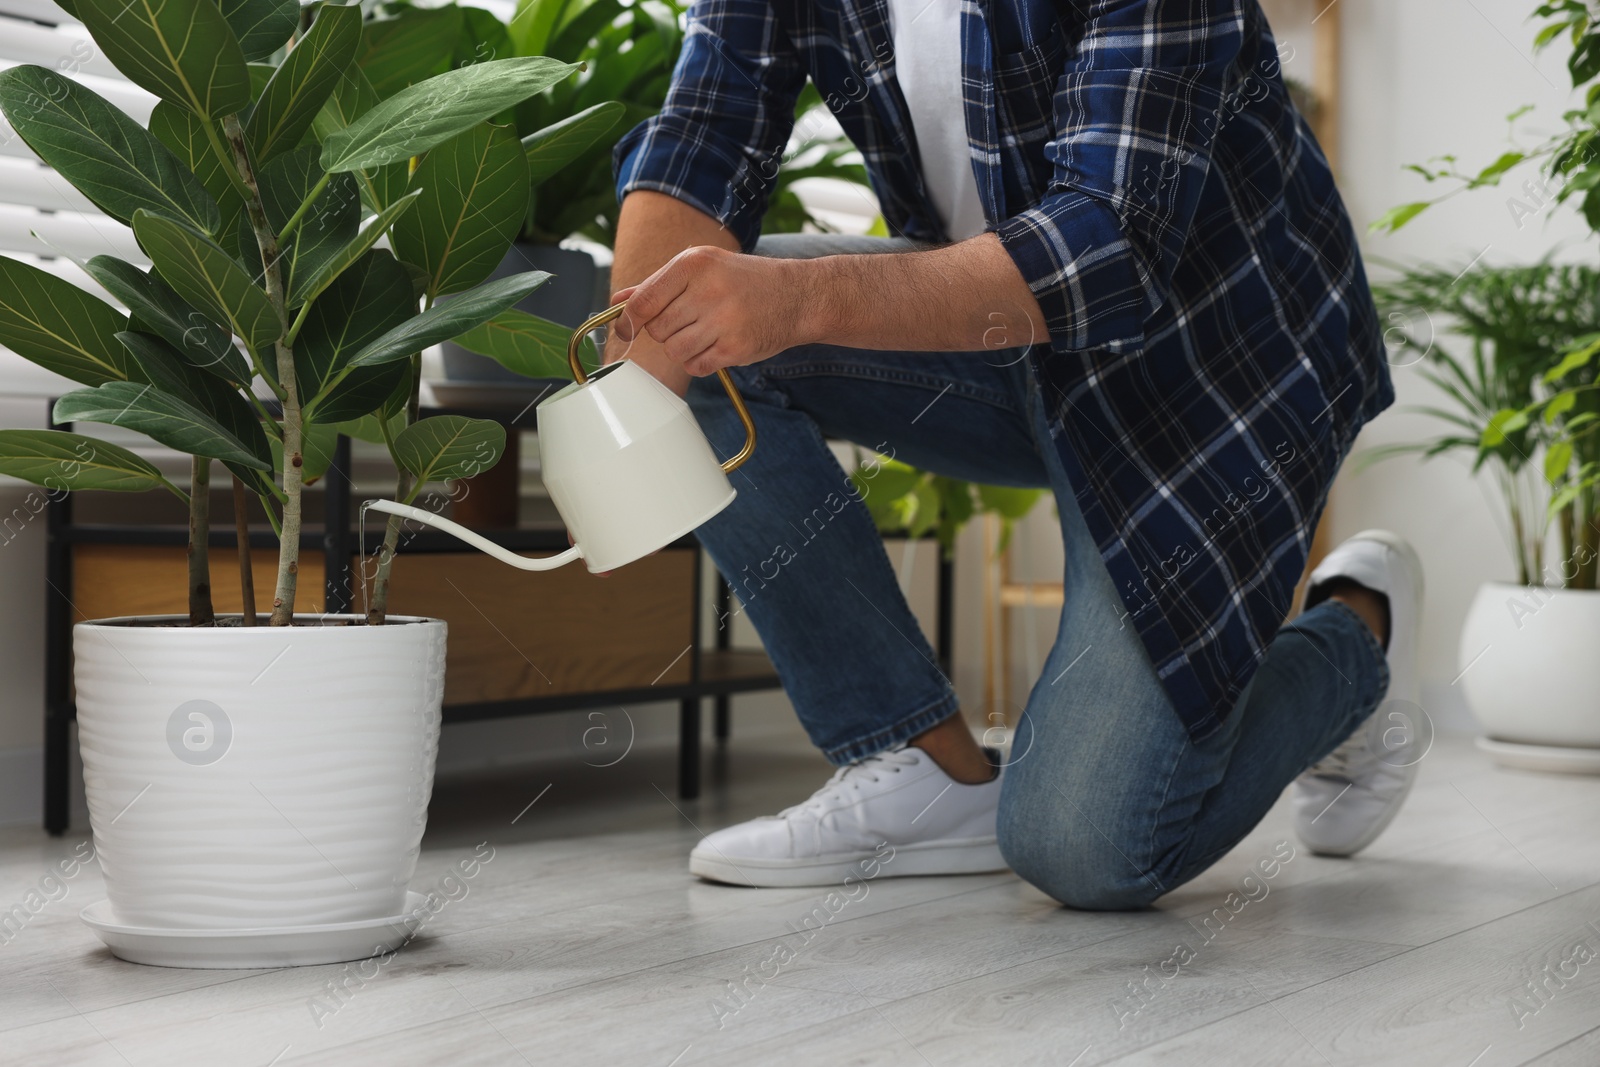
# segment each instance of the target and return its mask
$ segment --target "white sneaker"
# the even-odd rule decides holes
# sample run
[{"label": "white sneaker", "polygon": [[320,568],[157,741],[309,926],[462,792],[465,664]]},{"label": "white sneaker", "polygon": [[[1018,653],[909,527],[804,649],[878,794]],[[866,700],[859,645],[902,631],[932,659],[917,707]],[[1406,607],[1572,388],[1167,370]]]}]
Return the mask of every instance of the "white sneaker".
[{"label": "white sneaker", "polygon": [[778,813],[721,829],[707,836],[690,854],[690,871],[703,878],[740,885],[778,887],[840,884],[852,874],[859,878],[978,873],[1007,869],[997,845],[996,818],[1002,771],[988,782],[968,786],[952,780],[922,748],[906,745],[840,768],[809,800]]},{"label": "white sneaker", "polygon": [[1311,601],[1315,588],[1335,578],[1347,578],[1388,597],[1389,636],[1386,654],[1391,680],[1382,705],[1351,736],[1297,779],[1293,788],[1294,822],[1298,837],[1313,853],[1349,857],[1372,843],[1393,820],[1413,784],[1423,749],[1419,749],[1419,681],[1416,662],[1423,597],[1423,571],[1415,550],[1399,535],[1384,530],[1367,530],[1353,536],[1331,552],[1312,573],[1306,600]]}]

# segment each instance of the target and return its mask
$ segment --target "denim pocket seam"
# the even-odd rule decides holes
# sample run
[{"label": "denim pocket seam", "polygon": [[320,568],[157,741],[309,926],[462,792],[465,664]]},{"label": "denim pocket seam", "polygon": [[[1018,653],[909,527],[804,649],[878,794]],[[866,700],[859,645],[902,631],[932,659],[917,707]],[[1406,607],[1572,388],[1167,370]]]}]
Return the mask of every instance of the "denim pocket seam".
[{"label": "denim pocket seam", "polygon": [[760,371],[760,378],[766,384],[801,378],[831,376],[922,387],[938,392],[948,392],[960,397],[985,403],[1009,411],[1015,409],[1014,398],[1009,395],[930,374],[920,374],[841,361],[809,361],[801,363],[789,363],[779,369]]}]

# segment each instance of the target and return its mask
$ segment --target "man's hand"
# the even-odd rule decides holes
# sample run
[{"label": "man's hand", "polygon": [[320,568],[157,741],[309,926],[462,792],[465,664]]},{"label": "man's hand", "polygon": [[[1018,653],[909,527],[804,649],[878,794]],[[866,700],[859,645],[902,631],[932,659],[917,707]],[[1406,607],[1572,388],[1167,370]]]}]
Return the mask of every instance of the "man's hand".
[{"label": "man's hand", "polygon": [[[616,291],[629,292],[683,250],[706,244],[737,252],[739,245],[733,235],[714,218],[670,196],[649,190],[635,190],[624,197],[619,216],[611,278]],[[608,336],[605,352],[606,363],[626,358],[638,364],[679,395],[685,395],[692,378],[646,334],[636,335],[631,343],[623,343],[616,335],[615,322]]]},{"label": "man's hand", "polygon": [[616,292],[612,301],[627,300],[627,308],[614,327],[614,335],[624,346],[644,334],[657,343],[666,357],[694,376],[705,376],[724,368],[758,362],[789,348],[816,340],[818,303],[806,261],[775,259],[742,254],[711,246],[695,246],[682,251],[639,285]]}]

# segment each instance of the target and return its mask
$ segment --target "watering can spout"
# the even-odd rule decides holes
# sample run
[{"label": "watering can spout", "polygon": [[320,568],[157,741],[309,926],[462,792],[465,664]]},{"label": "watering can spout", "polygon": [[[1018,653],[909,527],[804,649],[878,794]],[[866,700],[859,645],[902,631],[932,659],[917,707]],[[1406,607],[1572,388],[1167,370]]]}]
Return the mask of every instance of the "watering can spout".
[{"label": "watering can spout", "polygon": [[525,571],[543,571],[553,569],[582,558],[583,554],[578,544],[558,554],[542,558],[530,558],[519,555],[450,520],[423,509],[389,500],[366,501],[365,508],[407,518],[450,534],[458,539],[508,565]]},{"label": "watering can spout", "polygon": [[460,525],[425,510],[390,500],[369,501],[363,507],[403,517],[448,533],[511,567],[543,572],[582,558],[590,572],[604,573],[656,551],[686,535],[725,509],[737,495],[727,475],[750,457],[755,445],[755,425],[728,373],[717,371],[745,431],[744,444],[726,461],[717,459],[687,403],[636,364],[622,359],[588,375],[577,356],[586,333],[617,318],[626,306],[619,303],[585,321],[574,331],[567,353],[575,382],[539,403],[536,414],[544,483],[575,544],[566,551],[544,558],[523,557]]}]

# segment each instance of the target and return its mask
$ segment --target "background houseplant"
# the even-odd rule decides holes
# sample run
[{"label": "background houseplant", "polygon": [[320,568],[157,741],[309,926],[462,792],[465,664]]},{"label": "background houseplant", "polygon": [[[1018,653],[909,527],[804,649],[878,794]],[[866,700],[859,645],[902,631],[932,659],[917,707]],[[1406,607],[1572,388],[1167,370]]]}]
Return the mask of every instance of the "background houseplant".
[{"label": "background houseplant", "polygon": [[[1434,384],[1450,381],[1465,392],[1455,422],[1467,435],[1428,446],[1477,449],[1476,466],[1492,463],[1524,491],[1531,483],[1528,472],[1541,471],[1550,489],[1543,515],[1519,505],[1512,511],[1520,583],[1487,583],[1481,587],[1463,627],[1460,650],[1463,684],[1469,703],[1489,734],[1485,747],[1506,765],[1600,772],[1600,709],[1591,696],[1600,684],[1600,663],[1593,654],[1594,635],[1600,632],[1600,593],[1595,592],[1600,536],[1600,400],[1596,397],[1597,362],[1595,273],[1587,268],[1554,268],[1544,263],[1522,276],[1553,287],[1531,302],[1506,302],[1489,318],[1473,323],[1473,309],[1452,298],[1438,277],[1401,279],[1401,301],[1420,295],[1495,345],[1491,362],[1445,368]],[[1531,147],[1510,149],[1476,171],[1464,170],[1449,156],[1410,167],[1428,181],[1450,185],[1442,195],[1397,206],[1373,226],[1393,232],[1444,198],[1499,184],[1506,175],[1536,163],[1541,175],[1507,203],[1519,221],[1551,204],[1575,200],[1591,230],[1600,234],[1600,158],[1595,151],[1600,124],[1600,33],[1593,4],[1565,0],[1534,9],[1543,22],[1534,42],[1539,49],[1564,36],[1574,46],[1568,64],[1574,88],[1584,90],[1583,106],[1566,112],[1566,130]],[[1546,526],[1553,521],[1559,534],[1559,559],[1542,560]],[[1502,273],[1499,281],[1516,286],[1516,276]],[[1513,126],[1527,109],[1511,114]]]},{"label": "background houseplant", "polygon": [[[130,226],[154,269],[98,256],[84,267],[127,312],[21,262],[0,258],[0,344],[84,386],[57,402],[56,421],[99,421],[130,428],[193,458],[188,486],[179,488],[139,456],[100,439],[57,431],[0,430],[0,472],[57,489],[165,490],[189,507],[189,617],[81,623],[74,634],[80,739],[96,841],[117,915],[154,926],[215,928],[380,919],[397,913],[415,861],[429,794],[442,691],[444,624],[433,619],[381,624],[398,523],[390,523],[367,616],[319,620],[295,614],[304,484],[326,467],[328,439],[351,420],[372,419],[396,463],[402,500],[432,482],[492,465],[505,441],[499,425],[461,417],[416,418],[421,349],[489,320],[546,280],[538,271],[484,283],[524,220],[530,160],[565,151],[559,144],[523,145],[508,127],[488,121],[577,69],[549,58],[507,58],[435,74],[381,101],[355,60],[363,40],[359,7],[261,0],[220,8],[209,0],[72,0],[69,7],[121,73],[159,98],[148,131],[70,77],[32,65],[0,71],[0,108],[27,144],[111,218]],[[236,501],[255,495],[280,538],[269,626],[212,612],[206,551],[212,461],[236,478]],[[246,605],[251,604],[248,556],[241,555]],[[374,248],[387,233],[400,256]]]},{"label": "background houseplant", "polygon": [[[407,3],[380,4],[363,27],[359,64],[381,99],[420,79],[448,69],[508,56],[544,56],[583,66],[581,72],[525,99],[505,115],[521,136],[561,146],[561,151],[530,167],[530,197],[520,233],[499,271],[503,275],[534,268],[552,272],[552,281],[517,305],[522,315],[506,315],[491,329],[475,331],[442,346],[448,379],[470,382],[566,377],[564,332],[604,305],[609,293],[607,274],[583,248],[559,246],[575,236],[610,247],[618,211],[612,172],[612,150],[623,134],[661,108],[680,49],[685,4],[672,0],[521,0],[507,25],[485,10],[455,5],[422,7]],[[793,182],[808,178],[835,178],[866,185],[864,168],[853,160],[853,146],[823,128],[820,96],[809,86],[797,104],[797,139],[781,165],[766,220],[766,232],[798,232],[802,227],[827,228],[807,210],[793,190]]]},{"label": "background houseplant", "polygon": [[[1504,531],[1521,584],[1563,584],[1563,578],[1546,573],[1545,549],[1551,518],[1550,481],[1562,481],[1569,467],[1563,450],[1548,450],[1563,433],[1565,408],[1549,419],[1539,418],[1551,387],[1544,377],[1561,354],[1600,329],[1600,270],[1585,265],[1560,265],[1547,261],[1524,267],[1471,266],[1464,270],[1426,265],[1400,268],[1394,279],[1374,286],[1375,298],[1391,327],[1388,337],[1394,362],[1415,368],[1442,393],[1450,407],[1423,406],[1414,410],[1440,420],[1449,428],[1434,438],[1364,452],[1359,467],[1396,455],[1419,454],[1426,458],[1453,453],[1471,456],[1472,471],[1489,473],[1506,521]],[[1554,510],[1560,521],[1562,559],[1571,558],[1584,524],[1578,521],[1571,492]],[[1573,588],[1594,589],[1595,571],[1591,562],[1578,567],[1564,581]],[[1466,342],[1466,352],[1458,351],[1453,337]]]},{"label": "background houseplant", "polygon": [[1008,545],[1016,523],[1026,516],[1044,495],[1046,490],[983,485],[926,472],[897,460],[880,457],[862,458],[858,453],[851,478],[880,532],[914,539],[933,533],[947,558],[953,554],[956,537],[970,520],[980,514],[994,514],[1001,523],[997,550],[1003,552]]}]

